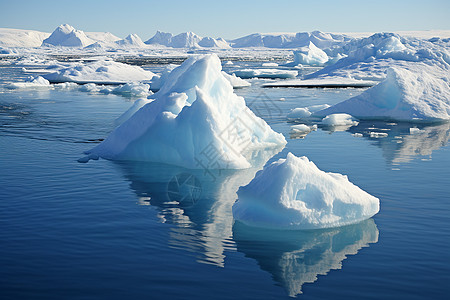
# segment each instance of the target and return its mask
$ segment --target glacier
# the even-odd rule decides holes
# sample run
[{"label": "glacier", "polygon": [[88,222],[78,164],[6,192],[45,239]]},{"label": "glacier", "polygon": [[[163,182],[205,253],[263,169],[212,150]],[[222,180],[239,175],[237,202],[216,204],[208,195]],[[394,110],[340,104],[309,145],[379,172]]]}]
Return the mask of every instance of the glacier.
[{"label": "glacier", "polygon": [[346,176],[336,173],[327,173],[317,168],[315,164],[304,157],[297,157],[289,152],[286,159],[280,159],[267,166],[256,174],[254,179],[247,185],[240,188],[237,193],[238,197],[232,209],[233,215],[235,219],[249,226],[280,229],[311,229],[336,227],[360,222],[373,216],[379,211],[379,199],[369,194],[350,182]]},{"label": "glacier", "polygon": [[265,121],[258,117],[247,107],[243,98],[234,94],[232,86],[222,73],[221,61],[215,53],[201,56],[192,56],[171,72],[159,91],[149,97],[152,101],[143,106],[120,125],[99,145],[86,152],[87,156],[80,161],[86,161],[90,158],[100,157],[113,160],[126,160],[159,162],[194,169],[241,169],[251,167],[250,158],[253,152],[263,149],[281,147],[285,145],[286,141],[282,134],[275,133]]}]

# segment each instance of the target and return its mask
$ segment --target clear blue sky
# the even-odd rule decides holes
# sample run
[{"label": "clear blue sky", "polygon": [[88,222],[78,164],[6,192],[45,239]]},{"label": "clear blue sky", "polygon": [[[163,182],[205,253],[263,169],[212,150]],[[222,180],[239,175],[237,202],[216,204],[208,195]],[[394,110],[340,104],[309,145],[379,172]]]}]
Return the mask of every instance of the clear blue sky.
[{"label": "clear blue sky", "polygon": [[376,1],[348,0],[289,1],[281,0],[237,1],[233,0],[213,1],[188,0],[184,1],[104,0],[61,0],[57,1],[35,0],[0,0],[0,27],[38,30],[51,32],[60,24],[67,23],[82,31],[108,31],[122,38],[130,33],[137,33],[144,40],[149,39],[158,30],[176,33],[192,31],[202,36],[223,37],[228,39],[240,37],[254,32],[293,32],[319,30],[324,31],[347,32],[417,30],[450,29],[450,0],[380,0]]}]

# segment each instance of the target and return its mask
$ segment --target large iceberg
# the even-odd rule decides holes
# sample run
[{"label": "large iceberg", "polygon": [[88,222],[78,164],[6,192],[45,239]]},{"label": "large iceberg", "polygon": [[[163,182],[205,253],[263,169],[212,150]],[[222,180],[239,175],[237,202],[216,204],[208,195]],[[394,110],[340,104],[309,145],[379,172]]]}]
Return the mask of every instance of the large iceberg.
[{"label": "large iceberg", "polygon": [[288,152],[287,158],[278,160],[267,166],[256,174],[255,178],[247,185],[242,187],[238,191],[238,199],[233,207],[233,215],[235,219],[250,226],[271,228],[294,229],[310,229],[336,227],[356,223],[371,217],[379,211],[379,199],[369,194],[353,184],[348,180],[347,176],[336,173],[327,173],[318,169],[315,164],[304,157],[297,157]]},{"label": "large iceberg", "polygon": [[113,60],[98,60],[100,61],[95,61],[85,64],[77,64],[74,66],[62,69],[56,72],[43,75],[43,77],[53,83],[64,82],[74,82],[82,84],[86,83],[119,84],[137,81],[142,81],[151,80],[155,75],[153,72],[145,70],[139,67],[112,61]]},{"label": "large iceberg", "polygon": [[68,24],[64,24],[57,27],[51,35],[42,42],[42,46],[46,46],[51,45],[55,46],[78,47],[85,47],[95,42],[87,37],[83,31],[77,30]]},{"label": "large iceberg", "polygon": [[99,145],[85,153],[89,155],[85,159],[101,157],[114,160],[128,160],[160,162],[195,169],[239,169],[251,167],[250,157],[254,151],[285,145],[286,141],[282,135],[273,131],[265,121],[258,117],[247,107],[243,98],[234,94],[232,86],[222,73],[220,60],[216,54],[188,58],[183,64],[173,70],[159,91],[150,97],[153,101],[145,105],[119,126]]},{"label": "large iceberg", "polygon": [[345,113],[350,114],[358,118],[371,119],[388,119],[408,121],[433,121],[446,120],[450,119],[450,76],[437,77],[425,71],[426,69],[413,72],[406,69],[396,68],[390,68],[387,73],[387,78],[382,82],[359,95],[321,111],[315,114],[322,116],[337,113]]}]

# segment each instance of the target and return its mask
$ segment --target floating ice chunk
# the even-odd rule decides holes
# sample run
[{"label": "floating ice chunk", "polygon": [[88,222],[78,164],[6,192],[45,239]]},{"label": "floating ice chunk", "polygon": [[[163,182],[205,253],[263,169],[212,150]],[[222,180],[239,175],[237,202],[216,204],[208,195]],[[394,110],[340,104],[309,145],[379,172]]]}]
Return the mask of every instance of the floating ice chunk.
[{"label": "floating ice chunk", "polygon": [[223,64],[225,65],[233,65],[235,64],[231,61],[228,61]]},{"label": "floating ice chunk", "polygon": [[115,129],[101,144],[86,153],[95,154],[107,159],[120,160],[153,161],[196,169],[240,169],[252,166],[245,156],[255,150],[284,146],[287,142],[282,135],[273,131],[265,121],[255,115],[245,104],[244,99],[233,93],[233,88],[221,71],[221,62],[216,54],[188,58],[183,64],[171,72],[168,79],[157,93],[150,97],[155,100],[143,106],[126,121]]},{"label": "floating ice chunk", "polygon": [[308,126],[304,124],[298,124],[296,125],[292,125],[291,128],[291,132],[298,133],[309,133],[312,129]]},{"label": "floating ice chunk", "polygon": [[354,126],[358,125],[359,121],[350,115],[342,113],[338,113],[340,114],[332,114],[325,117],[321,122],[323,125],[330,126],[346,126],[350,125]]},{"label": "floating ice chunk", "polygon": [[375,138],[383,138],[388,136],[388,133],[380,132],[371,132],[369,133],[370,137]]},{"label": "floating ice chunk", "polygon": [[252,84],[247,81],[238,77],[234,74],[229,75],[229,74],[223,71],[222,72],[223,76],[230,82],[234,89],[235,88],[242,88],[250,86]]},{"label": "floating ice chunk", "polygon": [[24,82],[16,82],[6,85],[7,88],[12,89],[19,89],[40,88],[47,88],[47,89],[52,87],[49,81],[40,76],[36,77],[30,77]]},{"label": "floating ice chunk", "polygon": [[310,117],[311,115],[311,113],[308,108],[294,108],[287,116],[288,119],[291,120],[306,118]]},{"label": "floating ice chunk", "polygon": [[420,128],[414,127],[409,129],[410,133],[411,134],[415,134],[420,132],[422,130],[418,129]]},{"label": "floating ice chunk", "polygon": [[379,210],[379,199],[369,194],[351,183],[346,176],[336,173],[327,173],[318,169],[315,164],[304,157],[299,158],[288,152],[287,158],[278,160],[267,166],[256,174],[255,178],[247,185],[242,187],[238,191],[238,199],[233,207],[233,215],[235,219],[250,226],[271,228],[294,229],[308,229],[336,227],[359,222],[376,214]]},{"label": "floating ice chunk", "polygon": [[74,66],[62,69],[53,73],[43,75],[43,77],[53,83],[66,82],[74,82],[82,84],[86,83],[109,84],[117,84],[126,83],[134,81],[140,81],[151,80],[155,75],[153,72],[145,70],[137,66],[133,66],[117,62],[104,60],[96,61],[85,64],[78,64]]},{"label": "floating ice chunk", "polygon": [[303,47],[295,51],[294,52],[294,61],[292,65],[304,65],[319,66],[323,66],[328,60],[328,55],[322,50],[318,48],[314,45],[311,41],[307,47]]},{"label": "floating ice chunk", "polygon": [[294,78],[298,75],[298,71],[287,70],[271,69],[244,69],[240,70],[237,70],[232,72],[238,77],[246,79],[251,78]]},{"label": "floating ice chunk", "polygon": [[278,64],[273,62],[264,62],[266,63],[262,63],[262,67],[278,67]]},{"label": "floating ice chunk", "polygon": [[353,134],[352,135],[352,136],[357,137],[363,137],[363,134],[359,133],[355,133]]},{"label": "floating ice chunk", "polygon": [[348,113],[358,118],[371,119],[389,119],[413,121],[427,121],[446,120],[450,119],[450,90],[449,86],[450,78],[448,74],[438,72],[434,75],[422,70],[414,72],[405,69],[395,68],[390,68],[387,74],[387,78],[382,82],[359,95],[327,109],[317,112],[318,115],[326,115],[332,113]]}]

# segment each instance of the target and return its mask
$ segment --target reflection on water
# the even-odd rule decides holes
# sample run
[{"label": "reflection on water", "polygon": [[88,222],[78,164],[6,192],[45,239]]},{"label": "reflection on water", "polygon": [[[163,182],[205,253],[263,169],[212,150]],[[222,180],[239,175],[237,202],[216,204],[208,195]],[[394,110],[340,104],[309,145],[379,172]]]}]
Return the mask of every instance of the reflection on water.
[{"label": "reflection on water", "polygon": [[[358,125],[344,129],[356,135],[371,140],[373,144],[381,148],[385,159],[391,165],[397,165],[410,162],[417,156],[431,156],[433,151],[445,146],[448,142],[450,135],[450,122],[445,123],[428,125],[424,124],[400,123],[392,123],[381,121],[361,121]],[[321,129],[332,132],[337,130],[326,128]]]},{"label": "reflection on water", "polygon": [[158,216],[161,222],[175,225],[170,231],[170,246],[187,250],[200,255],[198,262],[213,264],[219,266],[224,266],[224,250],[235,249],[234,243],[231,238],[233,221],[231,208],[237,197],[236,192],[240,186],[248,184],[253,178],[255,174],[270,158],[281,150],[280,148],[267,151],[260,151],[251,153],[251,161],[258,167],[242,170],[190,170],[179,167],[153,163],[131,162],[117,162],[116,164],[130,183],[130,188],[138,195],[140,204],[155,206],[158,211]]},{"label": "reflection on water", "polygon": [[255,259],[263,270],[271,273],[275,281],[279,282],[286,289],[289,296],[293,297],[300,293],[304,283],[313,283],[318,279],[318,275],[325,275],[331,270],[342,268],[342,261],[349,255],[355,255],[362,247],[368,247],[370,243],[378,243],[378,230],[372,218],[357,224],[343,227],[324,230],[296,231],[287,231],[260,229],[249,227],[239,222],[233,226],[233,237],[236,243],[238,251],[243,253],[248,257]]}]

